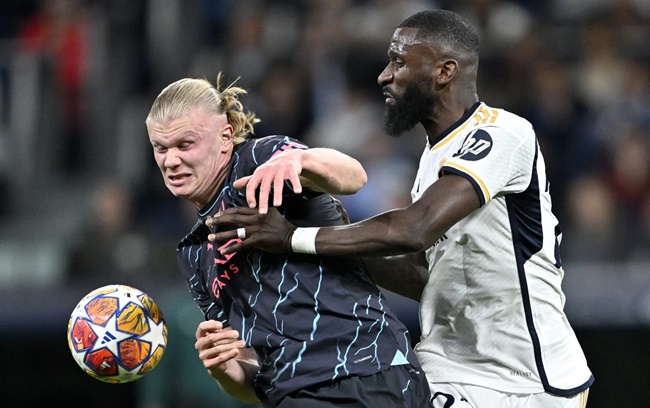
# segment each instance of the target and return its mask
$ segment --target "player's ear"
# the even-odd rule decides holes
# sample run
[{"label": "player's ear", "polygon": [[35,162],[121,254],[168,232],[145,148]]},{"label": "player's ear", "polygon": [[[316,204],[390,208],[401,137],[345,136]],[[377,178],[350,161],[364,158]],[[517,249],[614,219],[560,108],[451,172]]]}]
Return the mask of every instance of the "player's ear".
[{"label": "player's ear", "polygon": [[439,67],[438,74],[435,82],[439,85],[444,85],[450,82],[456,74],[458,70],[458,62],[453,59],[449,59],[443,61]]},{"label": "player's ear", "polygon": [[231,124],[226,124],[221,130],[220,138],[221,138],[222,151],[225,152],[229,151],[232,148],[234,136],[234,130]]}]

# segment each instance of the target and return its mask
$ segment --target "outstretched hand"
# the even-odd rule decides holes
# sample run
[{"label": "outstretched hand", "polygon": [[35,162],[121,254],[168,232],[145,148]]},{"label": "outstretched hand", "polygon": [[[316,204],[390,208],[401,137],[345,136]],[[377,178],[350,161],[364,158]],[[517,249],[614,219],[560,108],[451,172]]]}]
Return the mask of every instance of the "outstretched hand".
[{"label": "outstretched hand", "polygon": [[[282,195],[286,179],[291,183],[293,191],[299,195],[302,191],[302,185],[299,177],[302,170],[299,153],[303,152],[299,150],[288,150],[277,154],[257,168],[252,175],[240,178],[233,183],[233,187],[237,189],[241,189],[245,188],[247,201],[250,208],[259,208],[259,213],[264,214],[268,211],[270,194],[273,194],[272,206],[279,207],[282,203]],[[257,202],[257,194],[259,188],[259,202]]]},{"label": "outstretched hand", "polygon": [[[225,255],[255,247],[271,253],[291,253],[291,237],[297,227],[286,220],[275,207],[270,207],[267,214],[260,214],[257,209],[241,207],[231,207],[206,220],[206,226],[211,227],[222,226],[236,226],[240,228],[211,234],[207,237],[210,241],[223,242],[240,238],[240,242],[235,243],[221,249],[221,253]],[[244,231],[237,232],[243,228]]]}]

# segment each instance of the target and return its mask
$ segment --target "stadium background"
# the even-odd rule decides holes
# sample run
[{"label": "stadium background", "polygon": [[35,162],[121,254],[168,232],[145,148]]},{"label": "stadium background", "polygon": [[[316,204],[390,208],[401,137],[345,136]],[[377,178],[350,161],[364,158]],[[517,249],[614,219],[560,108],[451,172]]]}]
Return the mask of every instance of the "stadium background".
[{"label": "stadium background", "polygon": [[[403,0],[11,0],[0,5],[0,363],[0,407],[34,407],[58,403],[64,406],[166,408],[196,405],[239,406],[212,387],[193,349],[193,333],[200,316],[175,269],[174,244],[193,223],[194,211],[167,193],[154,165],[143,122],[153,99],[165,85],[185,75],[215,79],[218,70],[250,91],[243,102],[262,118],[256,135],[283,133],[299,138],[313,146],[335,147],[358,158],[368,170],[369,182],[358,195],[343,198],[353,220],[406,204],[424,136],[406,136],[397,142],[381,134],[383,98],[375,79],[385,64],[387,44],[396,25],[413,12],[433,6],[456,10],[472,20],[480,30],[482,63],[479,72],[479,95],[484,102],[519,113],[533,122],[546,157],[555,209],[565,231],[562,252],[566,273],[567,312],[585,350],[596,379],[588,407],[650,407],[649,329],[650,319],[650,81],[650,0],[465,0],[451,1]],[[107,385],[86,377],[70,357],[65,338],[67,319],[76,302],[91,289],[110,283],[130,284],[147,292],[159,303],[170,323],[169,350],[160,364],[149,376],[133,384]],[[394,307],[417,334],[416,304],[394,296]]]}]

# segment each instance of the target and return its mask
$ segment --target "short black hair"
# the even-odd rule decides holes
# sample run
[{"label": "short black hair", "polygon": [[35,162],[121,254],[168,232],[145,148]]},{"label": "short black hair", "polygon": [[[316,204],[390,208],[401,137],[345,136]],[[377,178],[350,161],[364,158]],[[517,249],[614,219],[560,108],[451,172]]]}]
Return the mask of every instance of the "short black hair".
[{"label": "short black hair", "polygon": [[419,39],[426,40],[438,44],[447,50],[453,51],[464,54],[471,59],[478,58],[479,48],[479,40],[477,32],[471,23],[463,17],[456,13],[448,10],[436,9],[438,10],[428,10],[419,12],[405,19],[398,27],[401,28],[415,28],[419,30],[418,35]]}]

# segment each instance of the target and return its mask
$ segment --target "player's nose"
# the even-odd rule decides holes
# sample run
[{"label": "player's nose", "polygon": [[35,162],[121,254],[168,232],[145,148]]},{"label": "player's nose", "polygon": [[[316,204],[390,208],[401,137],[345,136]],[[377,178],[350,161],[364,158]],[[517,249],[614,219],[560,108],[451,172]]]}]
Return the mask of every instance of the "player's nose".
[{"label": "player's nose", "polygon": [[393,77],[392,72],[389,71],[388,67],[386,67],[380,74],[377,79],[378,84],[382,86],[392,81]]},{"label": "player's nose", "polygon": [[176,149],[169,149],[166,154],[163,163],[166,168],[172,168],[178,166],[181,162],[179,151]]}]

